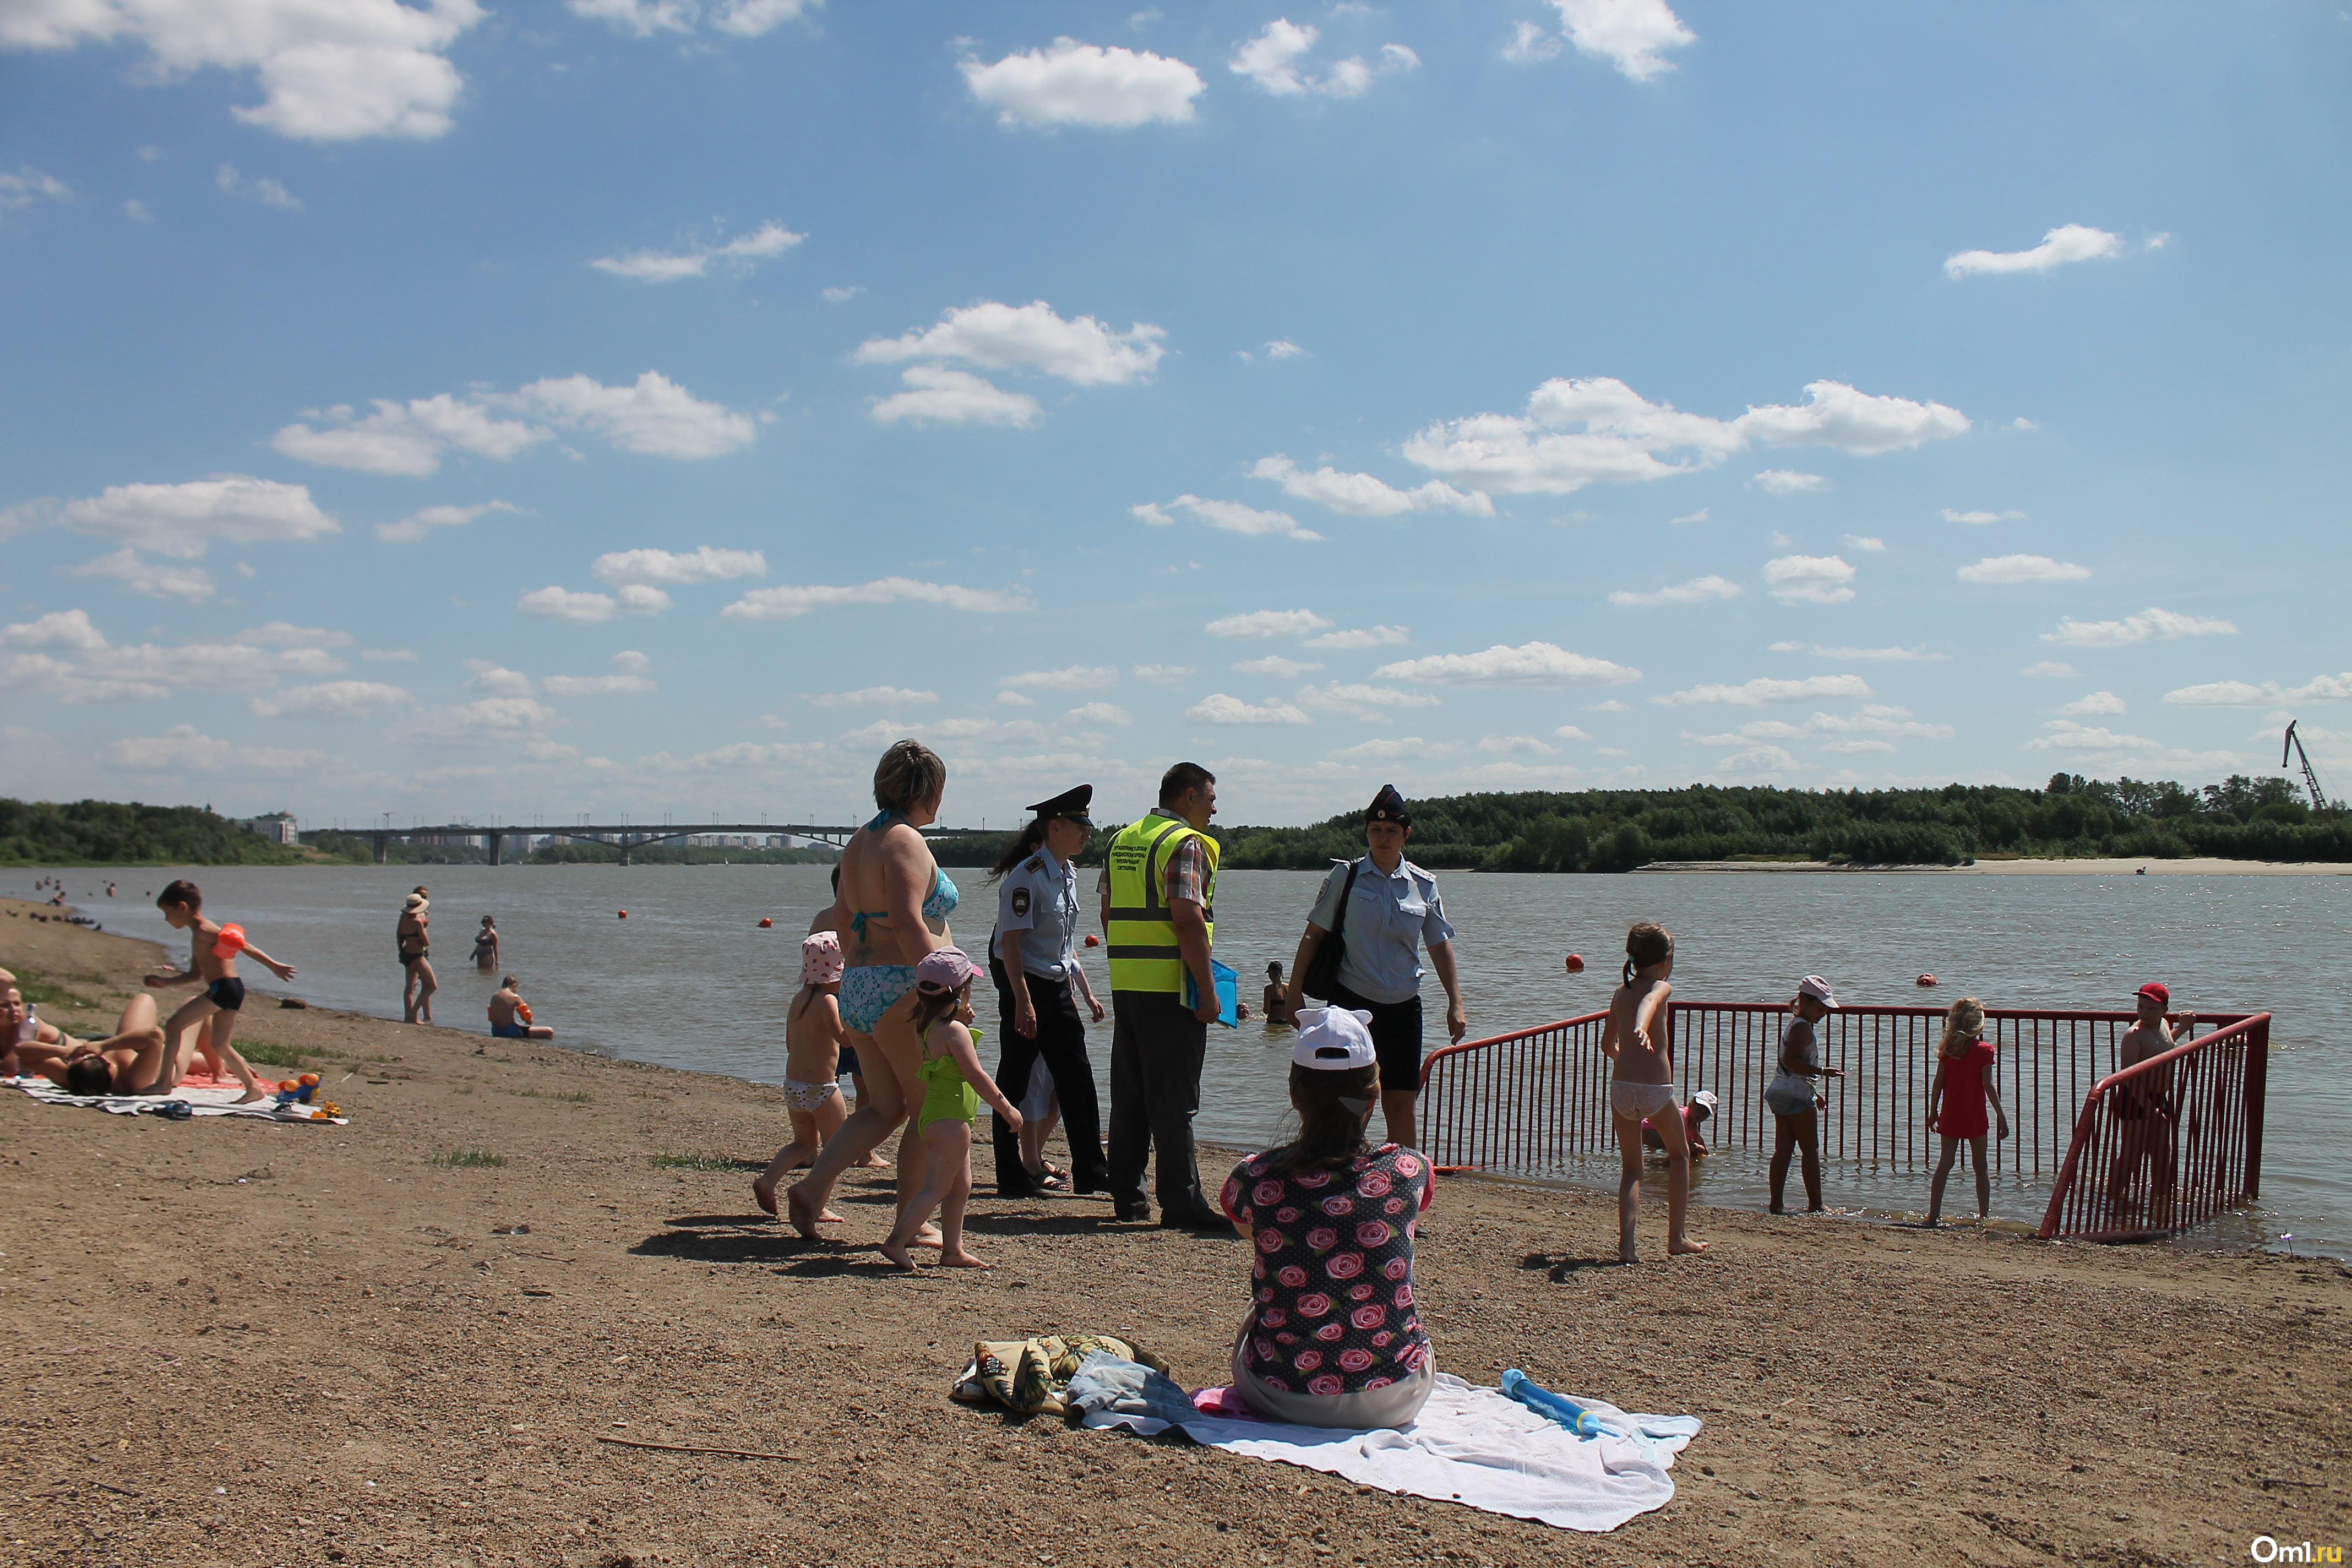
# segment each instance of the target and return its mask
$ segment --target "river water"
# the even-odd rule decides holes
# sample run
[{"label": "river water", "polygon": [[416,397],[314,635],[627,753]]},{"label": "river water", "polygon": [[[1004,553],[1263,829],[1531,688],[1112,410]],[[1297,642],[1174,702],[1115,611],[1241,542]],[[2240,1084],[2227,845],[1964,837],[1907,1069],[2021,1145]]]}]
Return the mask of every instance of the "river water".
[{"label": "river water", "polygon": [[[2124,1008],[2143,979],[2165,979],[2179,1010],[2274,1013],[2261,1205],[2203,1228],[2192,1240],[2221,1246],[2267,1245],[2352,1257],[2352,1193],[2342,1133],[2352,1115],[2352,1005],[2340,963],[2352,933],[2352,876],[1941,876],[1853,874],[1451,875],[1443,880],[1475,1038],[1605,1006],[1628,922],[1658,919],[1677,934],[1676,994],[1690,1000],[1786,1001],[1802,973],[1826,973],[1848,1003],[1916,1004],[1921,971],[1993,1006]],[[420,879],[432,887],[438,1022],[477,1029],[497,977],[474,971],[469,937],[482,913],[496,914],[509,968],[562,1045],[773,1083],[782,1078],[782,1017],[797,977],[798,936],[830,896],[825,867],[516,866],[61,870],[70,900],[111,931],[175,942],[151,900],[175,875],[199,881],[213,918],[241,921],[258,944],[301,973],[284,987],[248,963],[257,992],[397,1017],[401,981],[392,932],[401,897]],[[1285,1119],[1289,1033],[1250,1021],[1236,1031],[1213,1029],[1199,1126],[1202,1139],[1233,1147],[1273,1142]],[[1289,960],[1319,874],[1230,871],[1219,882],[1217,950],[1254,999],[1268,959]],[[1832,1164],[1826,1194],[1832,1206],[1869,1217],[1924,1209],[1925,1179]],[[1699,1165],[1693,1195],[1709,1205],[1763,1207],[1761,1163],[1734,1149]],[[979,954],[992,924],[994,898],[973,870],[956,872],[966,901],[953,926],[959,943]],[[2038,1221],[2048,1187],[2004,1178],[1994,1188],[1996,1219]],[[30,898],[38,868],[0,871],[0,893]],[[1956,1171],[1946,1210],[1973,1213],[1971,1178]],[[1430,1047],[1442,1044],[1443,994],[1430,978]],[[1108,1025],[1092,1035],[1097,1075],[1107,1085]],[[1565,976],[1559,960],[1572,950],[1592,961],[1584,975]],[[1087,955],[1096,989],[1108,998],[1100,950]],[[1582,1179],[1614,1187],[1612,1160],[1594,1164]],[[268,1038],[268,1013],[254,1012],[247,1032]],[[982,1028],[996,1030],[992,996],[982,997]]]}]

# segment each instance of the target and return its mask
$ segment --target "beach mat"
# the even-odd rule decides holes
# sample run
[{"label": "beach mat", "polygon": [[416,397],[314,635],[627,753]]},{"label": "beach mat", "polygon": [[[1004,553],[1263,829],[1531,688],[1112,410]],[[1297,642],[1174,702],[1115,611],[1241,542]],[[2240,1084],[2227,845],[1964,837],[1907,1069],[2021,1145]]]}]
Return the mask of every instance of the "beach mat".
[{"label": "beach mat", "polygon": [[[1492,1389],[1440,1372],[1433,1393],[1415,1421],[1402,1429],[1344,1430],[1202,1415],[1172,1422],[1194,1441],[1233,1453],[1321,1470],[1365,1485],[1583,1531],[1606,1532],[1673,1500],[1675,1489],[1668,1470],[1702,1424],[1696,1417],[1630,1415],[1605,1404],[1580,1399],[1606,1421],[1637,1436],[1578,1436]],[[1085,1426],[1156,1435],[1172,1423],[1105,1409],[1086,1416]]]},{"label": "beach mat", "polygon": [[273,1099],[243,1105],[234,1103],[245,1091],[235,1080],[220,1085],[200,1078],[187,1080],[167,1094],[157,1096],[78,1096],[69,1094],[47,1079],[35,1075],[0,1079],[0,1086],[16,1088],[35,1100],[50,1104],[99,1109],[117,1115],[163,1114],[163,1106],[184,1105],[191,1117],[232,1117],[320,1125],[347,1125],[349,1117],[314,1117],[315,1107],[298,1103],[281,1106]]}]

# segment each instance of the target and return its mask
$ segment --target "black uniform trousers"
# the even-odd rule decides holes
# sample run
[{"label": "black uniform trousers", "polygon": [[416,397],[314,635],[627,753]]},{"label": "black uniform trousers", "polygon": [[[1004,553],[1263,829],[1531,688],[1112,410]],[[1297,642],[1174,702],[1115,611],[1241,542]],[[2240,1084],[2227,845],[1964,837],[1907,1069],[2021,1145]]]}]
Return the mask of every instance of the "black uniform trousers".
[{"label": "black uniform trousers", "polygon": [[[1036,1022],[1035,1037],[1024,1037],[1015,1026],[1015,1006],[1010,977],[1001,957],[992,954],[990,968],[998,996],[1002,1049],[995,1080],[1001,1093],[1017,1107],[1026,1094],[1035,1062],[1042,1058],[1055,1080],[1065,1132],[1072,1152],[1071,1185],[1076,1194],[1102,1190],[1109,1184],[1103,1154],[1097,1091],[1087,1049],[1087,1029],[1069,981],[1025,976]],[[1017,1137],[1001,1117],[992,1116],[994,1153],[1000,1190],[1017,1190],[1025,1185]]]},{"label": "black uniform trousers", "polygon": [[1109,1186],[1114,1204],[1124,1214],[1144,1207],[1143,1175],[1156,1148],[1156,1191],[1164,1224],[1216,1223],[1221,1212],[1202,1193],[1193,1132],[1208,1028],[1174,993],[1113,991],[1114,1029],[1110,1068]]}]

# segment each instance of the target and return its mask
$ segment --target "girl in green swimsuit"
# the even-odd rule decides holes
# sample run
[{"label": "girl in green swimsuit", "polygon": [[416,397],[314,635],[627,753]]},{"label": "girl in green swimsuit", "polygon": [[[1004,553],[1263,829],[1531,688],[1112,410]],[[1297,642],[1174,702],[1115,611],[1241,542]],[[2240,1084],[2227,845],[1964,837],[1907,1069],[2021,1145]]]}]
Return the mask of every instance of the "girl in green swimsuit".
[{"label": "girl in green swimsuit", "polygon": [[1001,1092],[978,1058],[969,1026],[973,1018],[968,994],[978,969],[964,952],[952,946],[933,950],[915,966],[916,1003],[913,1026],[923,1054],[919,1073],[926,1092],[913,1121],[929,1152],[924,1182],[900,1210],[897,1225],[880,1248],[889,1260],[907,1269],[916,1268],[909,1248],[935,1208],[940,1211],[942,1265],[971,1268],[992,1267],[962,1247],[963,1219],[971,1186],[970,1153],[973,1121],[983,1100],[1018,1134],[1021,1114]]}]

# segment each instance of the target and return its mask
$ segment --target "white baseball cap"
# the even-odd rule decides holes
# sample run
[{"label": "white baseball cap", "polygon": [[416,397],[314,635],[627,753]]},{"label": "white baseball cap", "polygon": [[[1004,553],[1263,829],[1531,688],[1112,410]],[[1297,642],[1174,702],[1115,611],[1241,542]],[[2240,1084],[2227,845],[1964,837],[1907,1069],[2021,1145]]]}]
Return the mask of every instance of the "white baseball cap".
[{"label": "white baseball cap", "polygon": [[1298,1026],[1293,1052],[1293,1064],[1318,1070],[1351,1070],[1374,1065],[1378,1058],[1369,1030],[1370,1012],[1330,1007],[1299,1009],[1296,1015]]},{"label": "white baseball cap", "polygon": [[1830,983],[1822,976],[1808,974],[1801,981],[1798,988],[1799,995],[1813,997],[1828,1008],[1837,1009],[1840,1005],[1833,994]]}]

